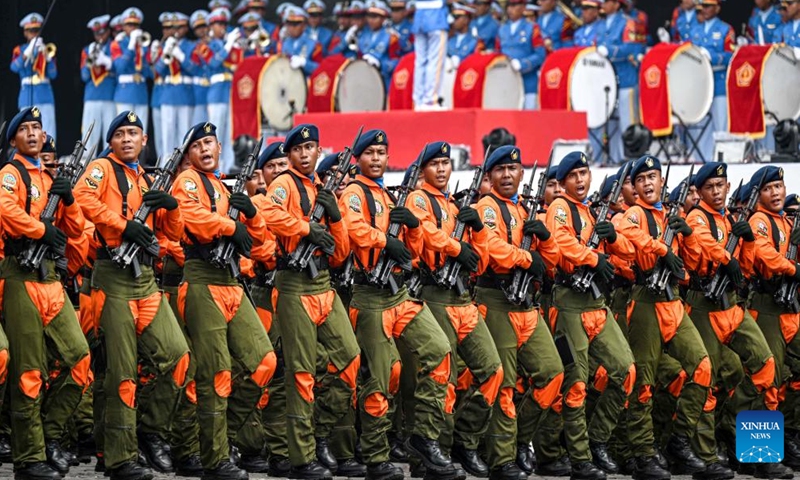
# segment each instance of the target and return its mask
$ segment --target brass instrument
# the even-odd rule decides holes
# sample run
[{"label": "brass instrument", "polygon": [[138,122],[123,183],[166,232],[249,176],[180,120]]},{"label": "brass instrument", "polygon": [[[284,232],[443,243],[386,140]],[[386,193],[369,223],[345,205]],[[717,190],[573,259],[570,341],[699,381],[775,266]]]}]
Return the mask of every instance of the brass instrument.
[{"label": "brass instrument", "polygon": [[144,31],[143,30],[141,35],[138,39],[138,44],[143,47],[147,47],[151,44],[152,38],[151,34],[148,32]]},{"label": "brass instrument", "polygon": [[57,46],[53,43],[49,43],[45,45],[46,57],[48,61],[50,61],[54,59],[56,55],[57,51]]},{"label": "brass instrument", "polygon": [[91,68],[93,68],[102,50],[102,46],[99,43],[95,42],[87,57],[86,61],[86,65]]},{"label": "brass instrument", "polygon": [[247,46],[249,50],[258,51],[262,51],[268,48],[271,42],[271,40],[268,32],[260,27],[252,33],[247,37]]},{"label": "brass instrument", "polygon": [[559,0],[557,3],[557,7],[561,10],[563,14],[567,16],[573,23],[576,27],[580,27],[584,24],[583,20],[578,17],[572,10],[569,6],[566,5],[563,1]]}]

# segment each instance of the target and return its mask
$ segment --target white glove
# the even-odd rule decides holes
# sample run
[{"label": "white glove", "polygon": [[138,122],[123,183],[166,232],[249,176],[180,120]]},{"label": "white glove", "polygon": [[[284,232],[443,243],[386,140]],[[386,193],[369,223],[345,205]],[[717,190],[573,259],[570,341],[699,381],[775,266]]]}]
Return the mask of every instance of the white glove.
[{"label": "white glove", "polygon": [[608,49],[605,45],[601,45],[597,47],[597,52],[602,56],[607,58],[609,54],[609,50]]},{"label": "white glove", "polygon": [[460,58],[458,55],[454,55],[450,57],[450,60],[453,68],[456,69],[457,69],[460,64],[461,59]]},{"label": "white glove", "polygon": [[709,60],[711,60],[711,55],[709,51],[704,47],[699,47],[699,49],[703,56],[704,56]]},{"label": "white glove", "polygon": [[381,63],[377,58],[370,54],[364,54],[361,58],[367,62],[367,63],[376,68],[380,68]]},{"label": "white glove", "polygon": [[96,60],[95,64],[99,67],[103,67],[110,70],[112,65],[112,61],[110,57],[101,51]]},{"label": "white glove", "polygon": [[357,42],[357,38],[358,28],[355,24],[348,29],[348,30],[345,36],[345,42],[351,45]]},{"label": "white glove", "polygon": [[669,32],[663,27],[659,27],[657,31],[657,35],[660,42],[663,43],[669,43],[671,42],[671,38]]},{"label": "white glove", "polygon": [[281,27],[279,31],[279,40],[281,40],[281,41],[286,39],[288,35],[288,29],[286,25],[285,25]]},{"label": "white glove", "polygon": [[172,51],[172,55],[179,63],[183,63],[185,59],[185,55],[183,51],[181,50],[179,46],[176,46]]},{"label": "white glove", "polygon": [[129,37],[128,48],[129,50],[133,50],[136,48],[138,40],[142,35],[142,30],[140,29],[136,29],[131,32],[131,33]]},{"label": "white glove", "polygon": [[232,31],[226,35],[225,43],[224,47],[225,51],[229,53],[238,40],[241,38],[241,30],[237,28]]},{"label": "white glove", "polygon": [[120,31],[115,37],[115,41],[120,42],[126,37],[126,33],[124,31]]},{"label": "white glove", "polygon": [[737,47],[738,46],[745,46],[749,45],[750,42],[749,41],[746,37],[742,36],[738,36],[736,40]]},{"label": "white glove", "polygon": [[88,52],[90,52],[94,51],[95,48],[97,48],[97,43],[92,41],[88,47]]},{"label": "white glove", "polygon": [[793,47],[793,53],[795,57],[795,60],[800,60],[800,47]]},{"label": "white glove", "polygon": [[510,65],[513,70],[518,72],[521,71],[522,66],[520,61],[517,59],[511,59],[510,64]]},{"label": "white glove", "polygon": [[158,39],[154,39],[151,43],[149,51],[149,58],[150,63],[153,63],[154,59],[156,59],[160,53],[160,51],[161,45],[159,40]]},{"label": "white glove", "polygon": [[452,25],[454,23],[455,19],[455,18],[452,14],[448,13],[447,17],[447,21],[448,25]]},{"label": "white glove", "polygon": [[41,37],[36,37],[33,41],[29,43],[24,52],[24,56],[30,58],[38,52],[44,50],[44,43]]},{"label": "white glove", "polygon": [[298,55],[293,55],[290,59],[290,64],[291,68],[296,69],[301,69],[306,66],[307,60],[306,58]]}]

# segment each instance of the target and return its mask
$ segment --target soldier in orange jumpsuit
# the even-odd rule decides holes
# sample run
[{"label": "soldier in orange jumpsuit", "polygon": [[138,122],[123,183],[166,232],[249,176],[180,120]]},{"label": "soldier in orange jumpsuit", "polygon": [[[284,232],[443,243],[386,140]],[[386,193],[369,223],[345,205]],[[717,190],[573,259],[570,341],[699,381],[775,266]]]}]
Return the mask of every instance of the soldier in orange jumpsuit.
[{"label": "soldier in orange jumpsuit", "polygon": [[[637,277],[628,309],[629,341],[637,365],[636,394],[631,396],[627,419],[628,436],[636,461],[634,475],[644,474],[649,478],[669,478],[669,473],[652,464],[654,440],[652,418],[652,397],[661,363],[662,351],[666,350],[673,359],[679,361],[688,378],[680,393],[678,403],[686,403],[678,411],[672,433],[665,447],[674,474],[697,474],[703,478],[733,478],[733,472],[716,462],[708,466],[692,452],[689,437],[693,435],[704,405],[710,406],[711,364],[699,334],[686,313],[682,302],[678,296],[677,279],[684,277],[683,262],[677,254],[681,237],[686,248],[695,248],[696,240],[686,222],[678,216],[666,218],[666,208],[661,202],[663,184],[660,161],[656,158],[647,154],[634,162],[630,175],[638,196],[636,205],[626,210],[618,232],[627,238],[636,250],[633,267]],[[647,280],[657,266],[668,269],[673,279],[666,287],[673,290],[675,297],[670,302],[665,292],[652,292],[647,286]],[[669,247],[662,240],[666,227],[675,232],[675,239]]]},{"label": "soldier in orange jumpsuit", "polygon": [[[725,348],[729,348],[738,355],[746,374],[744,379],[736,388],[732,397],[725,399],[717,397],[716,401],[726,401],[722,417],[716,425],[728,450],[728,459],[731,467],[739,466],[739,473],[755,471],[758,476],[767,475],[771,478],[791,478],[791,469],[780,464],[737,464],[734,443],[736,413],[741,410],[776,409],[778,404],[775,360],[763,334],[752,317],[741,305],[735,289],[743,281],[742,270],[736,252],[732,255],[726,251],[725,246],[731,233],[740,237],[739,256],[745,266],[747,258],[751,261],[755,237],[749,224],[743,220],[732,223],[727,215],[726,200],[730,187],[727,177],[727,164],[712,161],[699,169],[695,181],[701,201],[687,216],[686,220],[696,238],[695,249],[686,244],[683,254],[686,269],[690,274],[690,284],[686,299],[691,317],[700,333],[711,359],[715,383],[725,376],[721,373],[724,363],[721,352]],[[716,461],[716,445],[713,414],[706,409],[698,424],[697,433],[693,438],[694,450],[702,460],[709,464]],[[705,289],[719,268],[731,279],[731,288],[725,293],[731,306],[727,309],[705,297]]]},{"label": "soldier in orange jumpsuit", "polygon": [[[459,358],[468,370],[467,379],[481,394],[467,397],[454,412],[445,414],[446,424],[440,436],[443,448],[451,450],[453,458],[471,475],[485,478],[490,472],[477,452],[480,439],[485,433],[503,376],[502,366],[491,336],[482,316],[472,301],[468,286],[470,273],[477,269],[478,257],[469,243],[480,245],[479,249],[484,250],[489,231],[482,223],[476,210],[468,206],[459,211],[448,189],[451,172],[450,145],[445,142],[428,143],[420,164],[425,182],[420,190],[411,193],[408,200],[409,208],[420,221],[423,234],[422,248],[414,253],[420,257],[420,267],[423,288],[420,297],[428,306],[449,340],[452,358]],[[460,292],[454,287],[438,284],[434,276],[449,262],[459,262],[464,291]],[[467,233],[462,240],[451,238],[457,222],[462,222]],[[449,388],[455,391],[460,371],[454,368],[451,373]]]},{"label": "soldier in orange jumpsuit", "polygon": [[[634,249],[626,238],[616,234],[613,224],[604,219],[596,223],[594,217],[584,202],[588,196],[591,177],[587,157],[578,151],[569,154],[558,164],[557,177],[565,193],[548,208],[547,224],[559,247],[560,257],[550,316],[557,345],[561,345],[561,352],[565,370],[563,418],[567,448],[572,464],[572,477],[583,479],[605,479],[605,472],[616,472],[618,468],[607,452],[607,444],[627,397],[631,392],[635,379],[633,357],[623,334],[607,307],[602,293],[597,299],[591,293],[573,290],[573,274],[588,269],[595,273],[595,281],[608,286],[613,278],[614,268],[610,263],[608,252],[619,256],[623,259],[633,259]],[[585,408],[590,357],[607,371],[608,381],[597,401],[588,426]],[[601,242],[595,250],[586,245],[594,230]]]},{"label": "soldier in orange jumpsuit", "polygon": [[[360,365],[359,347],[341,300],[331,288],[329,267],[341,266],[349,253],[349,238],[333,193],[325,190],[317,193],[318,180],[314,171],[320,152],[317,126],[302,123],[287,134],[284,143],[291,167],[272,181],[267,190],[267,201],[262,211],[269,229],[275,234],[279,255],[273,297],[275,311],[273,321],[280,325],[286,377],[291,387],[286,389],[289,458],[292,468],[290,475],[309,480],[332,478],[332,472],[316,461],[318,446],[324,447],[326,456],[330,454],[327,444],[332,429],[347,413],[355,394],[356,380]],[[332,256],[317,250],[311,259],[320,273],[311,279],[308,271],[297,271],[290,267],[290,257],[302,242],[333,249]],[[336,379],[319,396],[320,408],[316,409],[314,391],[318,341],[325,347],[328,357],[327,371]],[[327,212],[322,223],[308,222],[315,201]]]},{"label": "soldier in orange jumpsuit", "polygon": [[[59,250],[64,251],[68,238],[77,239],[83,234],[84,218],[72,194],[70,181],[65,176],[55,180],[43,170],[38,156],[46,137],[42,127],[41,111],[36,106],[22,109],[10,122],[7,133],[8,145],[16,150],[14,157],[1,169],[0,209],[5,248],[0,285],[5,332],[0,338],[0,378],[4,384],[8,372],[10,383],[11,448],[16,478],[60,478],[69,471],[69,464],[63,456],[59,442],[65,432],[67,423],[91,382],[89,347],[82,333],[73,307],[67,298],[55,266]],[[39,270],[29,271],[20,265],[18,258],[30,245],[40,243],[51,247]],[[54,219],[39,219],[50,193],[59,194],[61,200]],[[48,358],[58,359],[62,366],[56,378],[49,378]]]},{"label": "soldier in orange jumpsuit", "polygon": [[797,221],[797,215],[790,219],[784,210],[786,191],[783,168],[768,166],[758,170],[752,177],[751,182],[759,182],[766,168],[767,174],[759,193],[758,210],[750,217],[749,224],[755,233],[754,266],[746,272],[751,281],[752,289],[749,301],[749,311],[762,331],[775,357],[776,367],[782,368],[778,378],[779,398],[786,396],[778,408],[784,413],[784,464],[794,469],[800,467],[800,437],[800,422],[796,410],[800,388],[800,363],[797,356],[800,351],[800,338],[797,334],[800,324],[800,314],[789,306],[781,305],[775,301],[775,296],[784,281],[797,281],[800,277],[800,265],[797,257],[787,258],[789,244],[800,245],[800,229],[794,228],[793,222]]},{"label": "soldier in orange jumpsuit", "polygon": [[[529,400],[534,428],[540,426],[550,407],[558,409],[559,393],[564,376],[563,368],[552,338],[538,308],[529,297],[520,305],[510,303],[503,289],[517,269],[527,270],[540,282],[546,269],[554,267],[558,260],[558,248],[541,220],[528,220],[529,214],[523,206],[518,191],[523,172],[520,150],[514,146],[502,146],[492,152],[485,165],[493,189],[475,205],[485,229],[489,234],[486,243],[474,241],[473,247],[480,258],[475,300],[493,338],[502,363],[503,375],[498,398],[494,405],[486,440],[486,458],[491,469],[490,478],[497,480],[513,480],[525,475],[516,463],[517,437],[517,406],[513,403],[518,374],[522,377]],[[532,235],[534,240],[530,252],[520,248],[524,235]]]},{"label": "soldier in orange jumpsuit", "polygon": [[[179,325],[166,300],[158,289],[153,268],[154,259],[143,249],[155,240],[153,227],[158,227],[158,234],[177,241],[183,231],[183,221],[174,198],[163,192],[147,190],[149,180],[137,159],[147,140],[141,120],[134,112],[126,111],[116,117],[110,126],[105,139],[111,148],[111,153],[90,163],[75,188],[76,200],[86,217],[94,223],[101,247],[97,249],[92,280],[92,316],[106,345],[104,396],[103,457],[111,478],[147,478],[153,471],[138,464],[137,440],[150,465],[165,471],[173,470],[165,440],[172,416],[185,385],[189,359],[188,347]],[[122,269],[111,259],[114,251],[124,242],[133,242],[143,247],[137,256],[142,274],[136,279],[132,267]],[[136,212],[144,202],[155,211],[144,224],[133,220]],[[148,378],[146,385],[137,390],[139,376]]]}]

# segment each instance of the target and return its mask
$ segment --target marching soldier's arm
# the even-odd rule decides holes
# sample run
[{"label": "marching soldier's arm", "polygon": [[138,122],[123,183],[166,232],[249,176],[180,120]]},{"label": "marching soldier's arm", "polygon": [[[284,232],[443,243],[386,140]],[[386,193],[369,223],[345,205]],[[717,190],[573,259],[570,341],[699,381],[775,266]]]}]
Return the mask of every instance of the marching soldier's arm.
[{"label": "marching soldier's arm", "polygon": [[265,237],[263,242],[259,245],[254,245],[251,251],[251,259],[262,262],[267,265],[267,268],[272,269],[275,267],[275,255],[277,244],[274,235],[266,228],[266,218],[264,212],[267,201],[265,195],[257,195],[251,198],[251,199],[258,212],[258,216],[262,217],[265,230]]},{"label": "marching soldier's arm", "polygon": [[163,209],[157,211],[155,215],[155,223],[158,231],[163,232],[168,239],[174,241],[179,241],[183,235],[184,227],[184,219],[180,207],[171,211]]},{"label": "marching soldier's arm", "polygon": [[541,255],[546,265],[548,270],[556,267],[560,259],[560,253],[558,245],[552,235],[545,241],[541,240],[535,240],[534,246],[536,251]]},{"label": "marching soldier's arm", "polygon": [[[693,232],[692,236],[696,238],[697,242],[697,258],[701,257],[703,252],[712,262],[727,265],[731,259],[731,255],[727,252],[723,243],[719,243],[713,236],[703,213],[697,210],[693,210],[687,217],[687,223],[692,228]],[[725,224],[717,226],[725,229]]]},{"label": "marching soldier's arm", "polygon": [[381,229],[372,227],[366,217],[369,213],[363,193],[359,187],[353,185],[353,188],[347,188],[339,200],[339,205],[342,212],[343,220],[347,227],[348,236],[354,248],[366,249],[373,248],[383,248],[386,244],[386,234]]},{"label": "marching soldier's arm", "polygon": [[343,218],[339,221],[332,224],[329,220],[327,224],[335,242],[335,247],[333,255],[330,258],[330,263],[334,268],[344,264],[351,251],[350,239],[347,225]]},{"label": "marching soldier's arm", "polygon": [[[571,214],[565,200],[561,199],[556,199],[548,209],[546,225],[551,233],[551,237],[557,244],[562,258],[568,262],[576,266],[586,265],[593,268],[598,264],[598,254],[579,242],[572,226]],[[618,236],[617,242],[620,241]]]},{"label": "marching soldier's arm", "polygon": [[8,165],[0,171],[2,175],[2,188],[0,188],[0,212],[2,212],[3,230],[11,237],[24,237],[32,239],[39,239],[45,234],[45,226],[41,221],[27,214],[24,207],[27,196],[22,182],[17,171],[13,166]]},{"label": "marching soldier's arm", "polygon": [[667,254],[668,250],[667,246],[659,240],[653,239],[649,233],[645,232],[641,221],[645,216],[642,207],[634,206],[626,211],[621,222],[619,222],[618,237],[618,242],[620,236],[624,237],[633,245],[634,249],[640,251],[645,254],[654,254],[661,258]]},{"label": "marching soldier's arm", "polygon": [[[173,186],[172,195],[178,200],[179,208],[183,212],[185,227],[191,233],[202,243],[209,243],[223,236],[230,236],[234,234],[236,227],[236,222],[224,215],[211,211],[210,201],[205,193],[199,194],[198,189],[200,180],[195,172],[189,171],[178,178]],[[257,219],[262,216],[256,215]]]},{"label": "marching soldier's arm", "polygon": [[[110,160],[96,160],[88,166],[73,191],[76,203],[81,208],[83,213],[95,226],[111,230],[114,237],[120,238],[128,222],[121,214],[111,210],[108,204],[108,179],[114,177],[109,164]],[[96,167],[102,174],[98,180],[98,175],[90,176]]]},{"label": "marching soldier's arm", "polygon": [[749,222],[755,235],[754,250],[754,258],[758,258],[767,270],[774,275],[794,275],[796,270],[795,264],[774,248],[772,237],[772,227],[769,221],[763,213],[757,212],[750,218]]},{"label": "marching soldier's arm", "polygon": [[58,227],[63,230],[69,239],[80,239],[83,235],[86,222],[85,218],[79,206],[75,200],[69,207],[62,200],[59,204],[58,212],[56,216],[57,220],[56,222]]},{"label": "marching soldier's arm", "polygon": [[[310,229],[309,222],[305,221],[300,215],[294,215],[289,211],[289,207],[299,193],[288,175],[281,175],[274,180],[268,188],[267,197],[263,212],[267,226],[276,235],[282,237],[293,237],[295,236],[304,237],[308,235]],[[276,195],[276,191],[280,191],[280,195]]]},{"label": "marching soldier's arm", "polygon": [[87,227],[79,238],[70,238],[67,243],[65,254],[68,262],[67,269],[68,275],[73,277],[78,274],[79,270],[86,264],[90,247],[90,242],[91,238],[94,233],[94,226],[89,222],[85,222]]},{"label": "marching soldier's arm", "polygon": [[[486,214],[489,209],[494,209],[494,219],[500,218],[497,213],[497,209],[488,204],[479,204],[478,212],[484,224],[484,230],[491,230],[487,234],[486,248],[485,252],[478,251],[479,245],[473,243],[473,246],[481,258],[479,272],[484,270],[488,265],[488,261],[490,257],[499,267],[510,270],[518,266],[524,269],[530,268],[532,260],[530,253],[508,243],[506,240],[505,232],[498,232],[499,225],[496,225],[491,221],[487,223],[486,218]],[[490,219],[492,214],[490,211]]]},{"label": "marching soldier's arm", "polygon": [[[436,222],[434,215],[431,211],[428,198],[419,192],[414,192],[409,196],[407,204],[410,211],[417,217],[420,222],[419,230],[421,230],[423,238],[423,243],[421,247],[453,257],[458,256],[461,250],[460,242],[447,235],[444,230],[438,228]],[[421,255],[421,249],[415,252],[417,255]]]}]

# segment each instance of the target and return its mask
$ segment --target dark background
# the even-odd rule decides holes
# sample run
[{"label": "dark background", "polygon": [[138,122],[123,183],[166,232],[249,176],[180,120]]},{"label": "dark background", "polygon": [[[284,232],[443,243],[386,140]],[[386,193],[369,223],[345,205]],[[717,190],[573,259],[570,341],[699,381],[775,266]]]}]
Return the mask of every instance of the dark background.
[{"label": "dark background", "polygon": [[[153,34],[154,39],[161,33],[157,17],[162,11],[181,11],[189,15],[196,9],[207,8],[207,0],[146,0],[137,2],[113,0],[57,0],[50,17],[42,32],[44,42],[54,42],[57,46],[58,78],[53,82],[59,135],[58,148],[60,154],[68,154],[79,134],[84,86],[79,75],[80,50],[93,40],[90,32],[86,27],[87,22],[93,17],[107,13],[113,16],[130,6],[138,6],[145,15],[143,29]],[[53,0],[0,0],[0,58],[4,58],[0,72],[0,121],[11,118],[17,110],[17,100],[19,89],[19,77],[11,72],[9,67],[13,48],[24,41],[19,22],[22,17],[35,10],[44,16]],[[669,20],[673,9],[678,4],[677,0],[639,0],[640,8],[649,14],[651,32]],[[753,7],[753,2],[749,0],[729,0],[723,5],[721,18],[732,25],[737,34],[741,33],[742,24],[746,22]],[[281,2],[274,0],[269,3],[268,10],[272,11]],[[334,2],[326,2],[331,8]],[[295,1],[298,5],[303,1]]]}]

